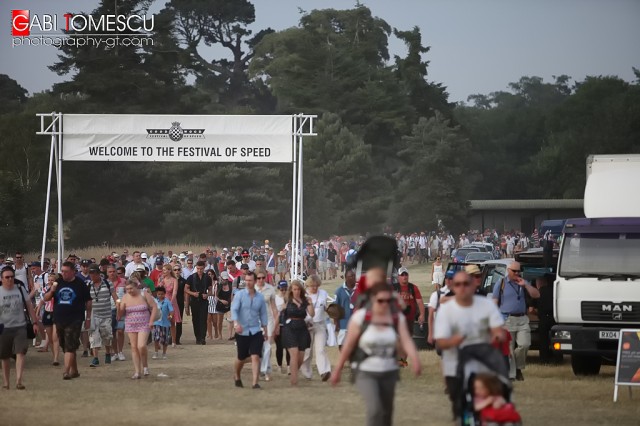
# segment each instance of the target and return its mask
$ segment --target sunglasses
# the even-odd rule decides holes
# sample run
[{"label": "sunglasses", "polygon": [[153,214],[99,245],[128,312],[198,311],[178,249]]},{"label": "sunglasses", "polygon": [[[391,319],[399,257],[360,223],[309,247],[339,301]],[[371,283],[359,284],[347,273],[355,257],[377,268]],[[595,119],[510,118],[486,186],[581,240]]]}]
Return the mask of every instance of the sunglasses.
[{"label": "sunglasses", "polygon": [[263,276],[262,276],[255,277],[259,280],[265,279],[267,278]]},{"label": "sunglasses", "polygon": [[173,270],[173,271],[178,272],[179,272],[182,270],[178,268],[174,269]]},{"label": "sunglasses", "polygon": [[126,273],[122,272],[117,272],[118,275],[123,275]]},{"label": "sunglasses", "polygon": [[287,291],[287,287],[283,287],[285,288],[280,288],[280,291]]},{"label": "sunglasses", "polygon": [[518,269],[519,270],[517,270],[509,268],[509,270],[517,274],[521,273],[523,271]]},{"label": "sunglasses", "polygon": [[468,287],[472,284],[468,281],[457,281],[459,282],[454,282],[453,285],[454,289],[456,287],[460,287],[460,286],[464,287]]},{"label": "sunglasses", "polygon": [[16,259],[21,259],[24,257],[20,256],[16,256]]},{"label": "sunglasses", "polygon": [[381,304],[389,304],[391,302],[391,298],[387,298],[385,299],[376,299],[377,302]]},{"label": "sunglasses", "polygon": [[406,273],[402,273],[402,274],[399,275],[401,276],[407,276],[410,274]]}]

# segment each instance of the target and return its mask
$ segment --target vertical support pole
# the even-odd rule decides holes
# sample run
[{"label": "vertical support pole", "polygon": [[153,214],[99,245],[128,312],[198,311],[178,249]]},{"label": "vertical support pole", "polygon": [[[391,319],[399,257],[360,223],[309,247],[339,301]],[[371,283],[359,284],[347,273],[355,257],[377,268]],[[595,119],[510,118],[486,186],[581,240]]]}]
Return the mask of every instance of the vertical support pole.
[{"label": "vertical support pole", "polygon": [[[298,150],[298,176],[297,199],[298,210],[297,213],[297,237],[298,249],[296,252],[296,262],[303,262],[304,258],[303,254],[304,246],[302,224],[301,217],[302,219],[302,201],[303,179],[303,153],[302,136],[297,136],[299,145]],[[300,277],[305,269],[301,266],[297,272]]]},{"label": "vertical support pole", "polygon": [[56,136],[54,135],[51,139],[51,143],[50,156],[47,189],[45,208],[45,210],[43,236],[41,255],[40,261],[42,266],[44,266],[43,262],[45,257],[46,245],[49,212],[51,192],[51,183],[54,164],[54,152],[56,141]]},{"label": "vertical support pole", "polygon": [[[63,225],[62,204],[62,142],[61,138],[62,130],[62,123],[60,122],[59,125],[60,129],[58,139],[55,145],[56,174],[57,180],[58,210],[58,229],[57,262],[57,272],[60,272],[61,266],[62,256],[64,249],[64,245],[63,241],[64,235]],[[59,120],[61,120],[61,114],[57,115]]]},{"label": "vertical support pole", "polygon": [[297,149],[296,147],[297,143],[298,123],[298,116],[293,116],[293,133],[292,140],[293,160],[292,183],[292,214],[291,218],[292,222],[291,231],[290,260],[291,261],[290,268],[290,278],[293,279],[297,272],[294,256],[296,245],[296,228],[297,208],[296,199],[297,189],[296,185],[297,181]]}]

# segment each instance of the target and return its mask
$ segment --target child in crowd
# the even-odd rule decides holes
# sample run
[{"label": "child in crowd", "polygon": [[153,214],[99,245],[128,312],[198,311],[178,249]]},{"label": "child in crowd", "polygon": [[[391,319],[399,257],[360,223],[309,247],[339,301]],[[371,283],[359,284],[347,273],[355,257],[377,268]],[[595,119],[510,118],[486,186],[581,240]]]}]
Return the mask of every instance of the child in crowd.
[{"label": "child in crowd", "polygon": [[474,386],[474,410],[480,414],[481,426],[505,425],[521,425],[521,418],[513,404],[506,402],[503,396],[503,384],[494,374],[488,373],[479,373],[475,375]]},{"label": "child in crowd", "polygon": [[209,270],[208,273],[212,280],[213,285],[210,292],[208,296],[208,304],[207,327],[207,339],[211,340],[215,331],[215,338],[218,339],[218,331],[215,325],[217,311],[216,307],[217,303],[216,293],[217,295],[217,280],[213,271],[214,270]]},{"label": "child in crowd", "polygon": [[171,334],[170,329],[173,316],[173,307],[170,301],[166,297],[166,291],[164,287],[161,286],[156,288],[156,302],[161,313],[161,317],[158,321],[154,322],[153,332],[153,336],[155,351],[152,359],[160,359],[159,350],[162,344],[162,359],[167,359],[166,353],[168,345],[171,343]]}]

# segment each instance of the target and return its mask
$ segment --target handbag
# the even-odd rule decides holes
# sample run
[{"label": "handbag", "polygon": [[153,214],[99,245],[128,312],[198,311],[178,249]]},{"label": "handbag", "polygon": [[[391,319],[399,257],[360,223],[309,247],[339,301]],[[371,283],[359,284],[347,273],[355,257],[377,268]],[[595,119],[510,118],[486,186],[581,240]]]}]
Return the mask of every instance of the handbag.
[{"label": "handbag", "polygon": [[23,303],[25,319],[26,319],[26,329],[27,337],[28,339],[32,339],[36,338],[36,334],[34,330],[33,329],[33,325],[29,316],[25,298],[21,287],[18,287]]},{"label": "handbag", "polygon": [[[159,321],[161,319],[162,315],[160,307],[157,307],[156,311],[156,315],[153,318],[153,322]],[[150,314],[154,311],[153,310],[146,297],[146,296],[147,295],[143,296],[146,304],[147,304]]]}]

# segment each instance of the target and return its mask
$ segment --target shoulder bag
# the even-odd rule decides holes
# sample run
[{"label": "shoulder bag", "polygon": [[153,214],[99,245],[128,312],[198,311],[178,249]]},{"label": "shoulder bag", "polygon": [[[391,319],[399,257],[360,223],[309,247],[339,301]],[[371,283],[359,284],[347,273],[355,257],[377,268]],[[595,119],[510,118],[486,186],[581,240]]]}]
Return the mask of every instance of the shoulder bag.
[{"label": "shoulder bag", "polygon": [[17,287],[20,293],[23,302],[24,312],[26,323],[26,328],[27,338],[29,339],[33,339],[36,337],[36,333],[33,329],[33,325],[31,321],[31,319],[29,315],[24,294],[21,287]]}]

